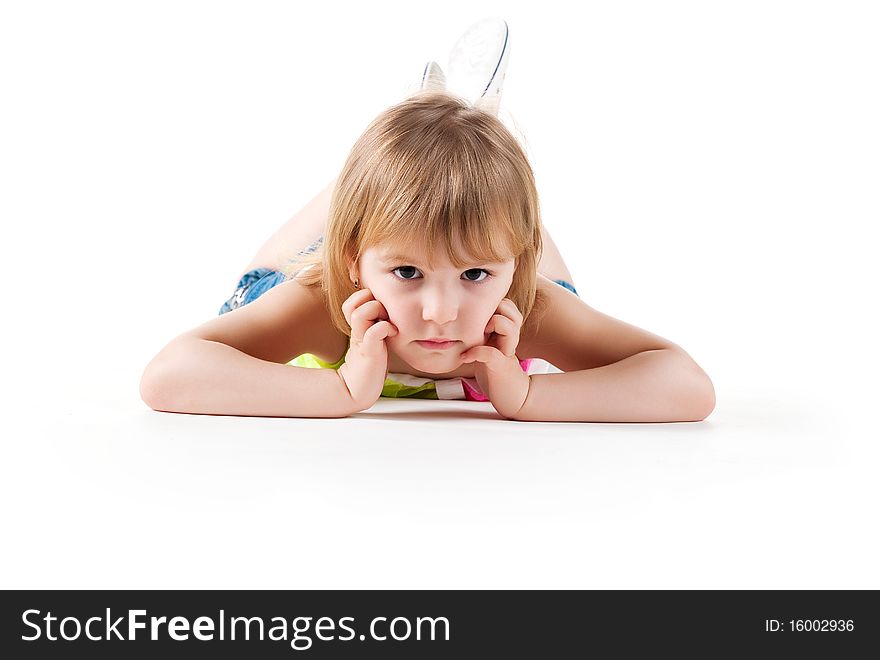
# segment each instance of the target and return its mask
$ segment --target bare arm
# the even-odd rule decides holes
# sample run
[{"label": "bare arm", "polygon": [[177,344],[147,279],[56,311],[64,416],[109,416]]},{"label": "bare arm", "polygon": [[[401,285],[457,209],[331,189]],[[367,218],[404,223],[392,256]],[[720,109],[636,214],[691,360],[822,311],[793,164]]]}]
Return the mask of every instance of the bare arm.
[{"label": "bare arm", "polygon": [[225,415],[290,417],[344,417],[358,411],[343,381],[335,370],[296,367],[255,358],[225,344],[190,336],[182,336],[169,343],[145,369],[140,385],[141,398],[152,408],[160,411],[202,414]]},{"label": "bare arm", "polygon": [[706,374],[684,351],[667,348],[638,353],[612,364],[590,369],[560,373],[531,375],[526,401],[513,419],[524,421],[637,422],[658,422],[701,421],[711,413],[715,405],[714,387]]}]

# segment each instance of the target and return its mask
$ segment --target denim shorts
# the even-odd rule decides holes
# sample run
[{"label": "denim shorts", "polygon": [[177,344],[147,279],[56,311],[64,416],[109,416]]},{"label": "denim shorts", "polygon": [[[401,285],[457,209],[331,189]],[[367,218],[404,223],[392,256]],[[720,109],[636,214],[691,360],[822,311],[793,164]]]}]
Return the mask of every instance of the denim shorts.
[{"label": "denim shorts", "polygon": [[223,314],[254,301],[261,295],[286,279],[283,273],[266,268],[257,268],[245,273],[239,281],[234,293],[220,308],[219,315]]},{"label": "denim shorts", "polygon": [[[285,275],[281,272],[266,268],[259,268],[248,271],[241,277],[232,296],[221,306],[218,315],[226,313],[234,309],[245,305],[253,301],[270,289],[286,280]],[[323,242],[323,235],[304,250],[300,252],[298,256],[302,256],[314,252]]]},{"label": "denim shorts", "polygon": [[[286,277],[283,273],[267,268],[257,268],[245,273],[240,280],[232,296],[220,308],[218,315],[226,313],[234,309],[245,305],[255,300],[264,293],[275,286],[285,281]],[[574,286],[570,283],[562,279],[555,280],[555,282],[579,296]],[[323,239],[319,239],[300,254],[312,252],[320,245]]]}]

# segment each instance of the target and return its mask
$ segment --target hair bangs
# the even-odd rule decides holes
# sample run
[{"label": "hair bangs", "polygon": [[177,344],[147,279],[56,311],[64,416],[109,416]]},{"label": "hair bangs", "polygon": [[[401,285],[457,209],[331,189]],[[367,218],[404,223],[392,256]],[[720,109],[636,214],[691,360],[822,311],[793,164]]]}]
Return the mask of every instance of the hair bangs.
[{"label": "hair bangs", "polygon": [[399,142],[386,145],[387,150],[371,173],[374,203],[362,223],[359,243],[362,250],[373,245],[406,245],[423,250],[427,246],[433,246],[424,256],[432,268],[442,246],[450,262],[459,268],[477,262],[503,262],[516,257],[531,244],[532,232],[516,232],[517,228],[531,228],[529,220],[521,216],[527,211],[510,203],[522,195],[504,193],[517,187],[514,172],[505,172],[485,154],[486,145],[468,145],[464,139],[450,140],[448,135],[434,143],[429,140],[417,154]]}]

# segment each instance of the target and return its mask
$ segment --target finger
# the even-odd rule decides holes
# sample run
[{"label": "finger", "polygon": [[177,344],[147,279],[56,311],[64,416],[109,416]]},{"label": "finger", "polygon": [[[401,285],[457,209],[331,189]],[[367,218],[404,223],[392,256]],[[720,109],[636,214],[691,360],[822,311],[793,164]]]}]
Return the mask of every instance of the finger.
[{"label": "finger", "polygon": [[369,352],[377,350],[385,338],[395,336],[398,332],[396,328],[388,321],[380,321],[367,329],[364,335],[364,345]]},{"label": "finger", "polygon": [[515,357],[519,342],[519,337],[517,333],[516,335],[510,335],[512,336],[504,335],[500,335],[500,339],[498,343],[498,349],[505,357]]},{"label": "finger", "polygon": [[504,355],[510,357],[514,355],[519,344],[520,338],[519,334],[520,326],[512,320],[500,314],[495,314],[492,318],[487,326],[487,332],[491,333],[494,332],[494,339],[487,339],[490,345],[496,348]]},{"label": "finger", "polygon": [[342,311],[347,323],[351,326],[351,315],[355,308],[372,298],[372,292],[368,289],[364,289],[355,292],[344,301],[341,307]]},{"label": "finger", "polygon": [[478,362],[487,363],[495,359],[496,355],[501,354],[498,350],[489,346],[482,345],[471,348],[462,355],[462,361],[467,363]]},{"label": "finger", "polygon": [[509,336],[518,332],[518,325],[508,317],[497,314],[491,318],[487,331],[489,326],[493,327],[491,331],[501,335],[505,335]]},{"label": "finger", "polygon": [[365,332],[377,321],[388,320],[388,314],[383,305],[378,301],[374,299],[365,302],[353,310],[349,324],[352,329],[352,334],[356,341],[362,341]]},{"label": "finger", "polygon": [[365,319],[370,321],[377,320],[389,320],[388,313],[382,304],[376,300],[369,300],[354,309],[351,314],[352,320]]},{"label": "finger", "polygon": [[511,299],[505,297],[499,305],[498,310],[502,312],[516,323],[522,325],[524,318],[522,313]]}]

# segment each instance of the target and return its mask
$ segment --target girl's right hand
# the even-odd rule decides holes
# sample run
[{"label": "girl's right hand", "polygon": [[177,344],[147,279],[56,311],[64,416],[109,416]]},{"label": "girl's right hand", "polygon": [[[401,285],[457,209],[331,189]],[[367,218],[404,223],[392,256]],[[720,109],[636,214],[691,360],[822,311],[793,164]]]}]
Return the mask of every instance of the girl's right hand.
[{"label": "girl's right hand", "polygon": [[399,331],[389,320],[389,316],[384,306],[374,297],[369,289],[359,289],[343,303],[342,308],[345,318],[351,328],[351,340],[344,364],[337,370],[359,410],[364,410],[372,406],[378,399],[382,391],[388,367],[388,357],[385,339],[397,335]]}]

